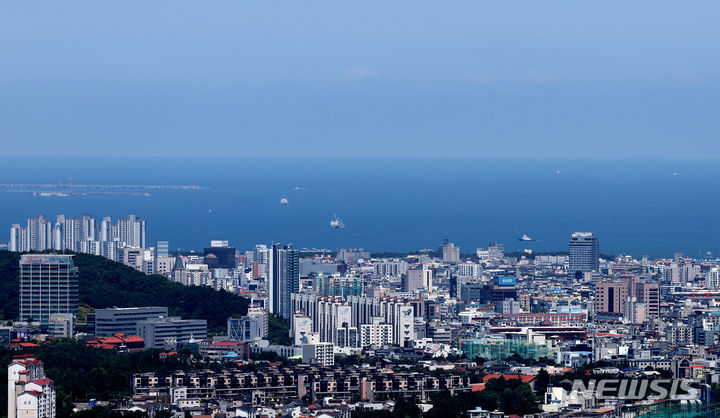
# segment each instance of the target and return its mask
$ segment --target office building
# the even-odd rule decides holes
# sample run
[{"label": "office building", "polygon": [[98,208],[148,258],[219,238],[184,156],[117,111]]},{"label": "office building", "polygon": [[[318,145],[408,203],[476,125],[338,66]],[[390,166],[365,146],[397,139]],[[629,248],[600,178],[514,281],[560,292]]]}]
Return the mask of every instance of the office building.
[{"label": "office building", "polygon": [[157,241],[156,246],[156,253],[157,257],[169,257],[169,242],[167,241]]},{"label": "office building", "polygon": [[589,232],[576,232],[571,235],[569,247],[569,274],[578,277],[581,273],[599,271],[599,243],[598,238]]},{"label": "office building", "polygon": [[51,314],[61,313],[66,314],[76,314],[78,307],[78,271],[73,262],[72,256],[68,255],[48,254],[35,254],[31,255],[22,255],[20,262],[20,321],[37,321],[48,325]]},{"label": "office building", "polygon": [[67,313],[55,313],[50,315],[48,331],[49,336],[53,338],[70,338],[74,336],[74,315]]},{"label": "office building", "polygon": [[229,269],[234,269],[236,266],[236,248],[228,246],[228,241],[212,240],[210,248],[204,248],[204,263],[207,264],[210,269],[218,268]]},{"label": "office building", "polygon": [[299,292],[299,252],[292,248],[292,244],[288,244],[284,246],[277,244],[273,244],[269,252],[268,267],[268,288],[270,313],[279,315],[284,318],[290,319],[292,311],[290,307],[291,294]]},{"label": "office building", "polygon": [[371,255],[369,251],[367,251],[362,248],[352,248],[350,249],[340,249],[337,255],[337,259],[346,263],[347,264],[356,264],[360,260],[369,260]]},{"label": "office building", "polygon": [[247,315],[240,318],[228,318],[228,338],[233,341],[251,341],[265,339],[268,334],[268,321],[267,312],[263,308],[255,307],[251,307],[248,311]]},{"label": "office building", "polygon": [[94,335],[98,337],[110,337],[116,334],[136,335],[138,323],[144,321],[168,316],[168,307],[130,307],[128,308],[117,308],[97,309],[94,314]]},{"label": "office building", "polygon": [[137,323],[137,335],[145,340],[145,348],[155,348],[176,347],[180,344],[184,344],[194,340],[201,340],[207,338],[207,320],[192,320],[182,319],[178,317],[161,317],[148,319]]},{"label": "office building", "polygon": [[599,282],[595,284],[595,299],[594,304],[595,312],[602,313],[628,314],[632,318],[636,318],[638,314],[625,311],[626,306],[631,306],[635,309],[638,308],[635,304],[627,305],[628,298],[631,302],[638,303],[643,303],[645,311],[644,316],[647,318],[655,318],[659,317],[659,285],[655,282],[642,282],[637,278],[633,277],[614,282]]}]

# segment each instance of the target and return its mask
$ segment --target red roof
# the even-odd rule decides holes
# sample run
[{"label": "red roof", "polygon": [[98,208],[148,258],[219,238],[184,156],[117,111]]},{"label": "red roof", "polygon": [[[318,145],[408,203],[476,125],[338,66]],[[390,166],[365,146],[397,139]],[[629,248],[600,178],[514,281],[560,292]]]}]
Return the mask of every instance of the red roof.
[{"label": "red roof", "polygon": [[228,341],[215,341],[210,345],[215,346],[236,346],[246,344],[246,342]]},{"label": "red roof", "polygon": [[476,383],[478,384],[473,384],[471,385],[472,391],[473,392],[481,391],[485,389],[485,384],[483,383]]},{"label": "red roof", "polygon": [[524,375],[502,374],[489,374],[483,377],[483,383],[487,383],[490,379],[496,379],[502,377],[506,380],[515,379],[520,379],[524,383],[528,383],[534,380],[537,377],[534,375]]},{"label": "red roof", "polygon": [[44,386],[50,383],[53,383],[53,381],[49,379],[44,379],[32,380],[30,381],[41,385]]}]

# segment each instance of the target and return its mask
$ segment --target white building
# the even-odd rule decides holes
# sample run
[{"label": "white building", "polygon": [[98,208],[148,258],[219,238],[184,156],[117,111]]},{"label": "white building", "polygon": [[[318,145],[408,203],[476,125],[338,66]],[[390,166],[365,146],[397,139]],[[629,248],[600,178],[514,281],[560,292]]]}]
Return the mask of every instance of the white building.
[{"label": "white building", "polygon": [[376,318],[372,324],[366,324],[360,325],[360,343],[361,347],[381,347],[387,345],[391,345],[393,342],[393,328],[391,324],[385,323],[382,322],[382,318]]},{"label": "white building", "polygon": [[8,406],[7,417],[12,418],[54,418],[56,414],[56,398],[53,380],[46,378],[42,362],[38,360],[32,355],[25,355],[21,357],[13,358],[12,362],[8,367]]},{"label": "white building", "polygon": [[460,260],[460,248],[455,246],[454,247],[454,243],[448,243],[442,246],[442,254],[443,262],[448,263],[458,263]]},{"label": "white building", "polygon": [[463,277],[477,278],[481,276],[480,275],[482,270],[479,264],[473,263],[462,263],[457,266],[458,270],[457,271],[457,275]]},{"label": "white building", "polygon": [[302,355],[303,363],[311,364],[315,364],[323,366],[334,366],[334,345],[331,343],[317,343],[315,344],[307,344],[303,345],[303,353]]},{"label": "white building", "polygon": [[309,343],[308,339],[309,334],[313,332],[313,325],[311,320],[308,316],[301,314],[295,314],[293,317],[293,327],[294,345],[301,345]]},{"label": "white building", "polygon": [[715,289],[720,288],[720,267],[713,267],[706,273],[706,287],[710,289]]}]

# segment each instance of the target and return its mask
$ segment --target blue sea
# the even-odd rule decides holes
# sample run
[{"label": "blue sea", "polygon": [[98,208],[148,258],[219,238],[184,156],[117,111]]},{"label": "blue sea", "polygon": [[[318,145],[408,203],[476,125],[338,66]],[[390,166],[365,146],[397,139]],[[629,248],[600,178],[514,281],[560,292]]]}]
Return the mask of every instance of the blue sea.
[{"label": "blue sea", "polygon": [[[0,225],[6,232],[13,223],[24,224],[26,218],[42,212],[52,219],[58,214],[122,217],[134,213],[147,221],[148,242],[169,240],[171,249],[200,250],[212,239],[225,239],[238,248],[249,249],[257,243],[292,242],[298,247],[328,248],[361,247],[374,251],[406,251],[437,247],[445,237],[469,253],[491,241],[505,242],[506,250],[567,251],[569,235],[574,231],[592,231],[599,236],[602,254],[671,257],[675,251],[697,257],[709,251],[720,255],[720,160],[554,160],[327,159],[79,158],[2,158],[2,183],[67,183],[70,177],[75,184],[141,184],[200,185],[208,189],[183,191],[150,191],[151,197],[119,196],[34,197],[24,193],[0,193]],[[347,226],[336,231],[328,225],[335,213]],[[529,244],[517,240],[524,232],[538,240]],[[279,204],[282,197],[289,199],[289,207]],[[9,237],[0,235],[0,243]]]}]

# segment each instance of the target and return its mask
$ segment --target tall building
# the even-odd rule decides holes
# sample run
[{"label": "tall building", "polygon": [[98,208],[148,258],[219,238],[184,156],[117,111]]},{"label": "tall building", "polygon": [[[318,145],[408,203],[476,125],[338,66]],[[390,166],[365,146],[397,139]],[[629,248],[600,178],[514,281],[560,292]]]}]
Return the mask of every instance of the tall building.
[{"label": "tall building", "polygon": [[443,262],[448,263],[458,263],[460,260],[460,248],[455,246],[454,247],[454,243],[447,242],[445,239],[442,249],[442,254]]},{"label": "tall building", "polygon": [[270,313],[279,315],[289,320],[292,313],[290,300],[291,294],[299,292],[299,252],[293,249],[291,243],[284,246],[278,244],[273,244],[268,256],[268,288]]},{"label": "tall building", "polygon": [[427,289],[428,291],[432,291],[433,274],[433,270],[424,265],[421,267],[417,267],[408,269],[405,275],[402,276],[402,287],[404,292],[413,292],[421,288]]},{"label": "tall building", "polygon": [[141,220],[134,215],[130,215],[126,218],[118,219],[118,223],[119,241],[124,242],[126,246],[138,248],[145,248],[145,240],[146,224],[144,220]]},{"label": "tall building", "polygon": [[52,223],[48,221],[44,214],[39,214],[37,218],[27,218],[27,246],[26,251],[44,251],[52,248]]},{"label": "tall building", "polygon": [[580,272],[582,273],[595,271],[599,271],[599,243],[598,238],[589,232],[576,232],[571,235],[569,246],[569,274],[576,275]]},{"label": "tall building", "polygon": [[[400,298],[385,298],[379,299],[362,296],[332,297],[319,297],[313,294],[292,294],[292,312],[302,311],[310,320],[314,332],[319,332],[320,342],[334,342],[340,340],[344,332],[350,333],[357,332],[363,324],[383,323],[392,325],[392,332],[393,344],[403,346],[410,343],[415,338],[414,325],[415,307],[410,303]],[[291,322],[291,333],[295,330],[295,321]]]},{"label": "tall building", "polygon": [[501,262],[504,258],[504,243],[490,242],[488,245],[488,259],[493,263],[497,264]]},{"label": "tall building", "polygon": [[42,361],[38,360],[31,353],[22,355],[13,356],[12,362],[8,366],[8,385],[7,389],[8,399],[8,418],[54,418],[56,414],[56,398],[54,382],[46,377]]},{"label": "tall building", "polygon": [[22,255],[20,262],[20,321],[37,321],[48,325],[51,314],[60,313],[76,314],[78,307],[78,270],[74,265],[72,257],[68,255],[46,254],[41,255],[35,254],[31,255]]}]

